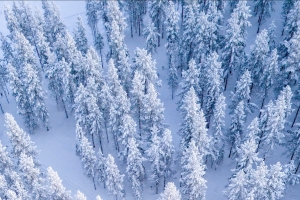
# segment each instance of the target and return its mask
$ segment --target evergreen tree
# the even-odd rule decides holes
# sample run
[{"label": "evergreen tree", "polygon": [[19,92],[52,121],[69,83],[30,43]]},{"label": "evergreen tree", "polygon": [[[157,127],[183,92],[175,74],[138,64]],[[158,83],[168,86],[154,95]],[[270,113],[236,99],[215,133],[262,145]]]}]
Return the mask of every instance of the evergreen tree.
[{"label": "evergreen tree", "polygon": [[142,34],[145,39],[146,37],[146,49],[152,56],[155,53],[157,53],[156,48],[157,50],[158,37],[160,37],[160,33],[159,35],[157,28],[154,25],[154,23],[150,21],[147,27],[145,27]]},{"label": "evergreen tree", "polygon": [[75,196],[75,200],[87,200],[87,199],[83,193],[82,193],[78,190],[76,195]]},{"label": "evergreen tree", "polygon": [[0,143],[0,172],[3,174],[6,169],[12,169],[13,167],[13,163],[9,156],[8,152],[6,151],[6,147],[2,145],[1,140]]},{"label": "evergreen tree", "polygon": [[145,177],[145,169],[143,163],[145,160],[142,156],[142,155],[134,138],[128,138],[128,149],[127,164],[126,171],[128,175],[129,181],[130,181],[135,199],[142,199],[142,195],[143,181]]},{"label": "evergreen tree", "polygon": [[231,99],[232,103],[230,107],[233,110],[230,112],[234,112],[234,110],[241,101],[245,102],[244,103],[244,113],[247,114],[253,112],[253,111],[256,106],[254,103],[250,103],[250,99],[251,99],[250,95],[251,85],[252,83],[251,76],[248,70],[247,69],[244,73],[236,83],[235,92],[231,92]]},{"label": "evergreen tree", "polygon": [[[255,44],[250,47],[251,51],[250,56],[248,59],[248,70],[251,71],[252,79],[253,83],[257,83],[259,86],[260,82],[260,77],[262,73],[262,72],[266,65],[266,61],[269,55],[269,51],[270,51],[268,44],[268,33],[266,29],[263,29],[257,36],[255,42]],[[252,88],[254,86],[251,86],[251,90]]]},{"label": "evergreen tree", "polygon": [[269,42],[268,43],[270,50],[271,51],[275,49],[276,47],[276,39],[275,32],[277,27],[276,26],[274,20],[273,20],[269,26],[268,31]]},{"label": "evergreen tree", "polygon": [[[292,131],[291,130],[287,131],[286,138],[286,149],[287,147],[286,153],[290,158],[291,162],[292,160],[294,164],[295,162],[298,170],[299,167],[300,165],[300,162],[298,162],[300,154],[300,124],[297,123],[296,126],[296,130]],[[297,173],[296,171],[295,173]]]},{"label": "evergreen tree", "polygon": [[9,137],[10,141],[12,145],[12,154],[18,158],[20,158],[21,153],[23,153],[28,156],[31,156],[34,160],[38,153],[34,144],[30,139],[29,135],[24,132],[18,125],[11,114],[7,113],[5,115],[5,126],[7,130],[6,132]]},{"label": "evergreen tree", "polygon": [[213,111],[215,106],[216,100],[220,94],[222,89],[222,84],[221,86],[223,73],[222,74],[221,64],[218,60],[218,54],[214,51],[208,58],[205,64],[205,77],[207,82],[204,85],[205,90],[204,101],[204,109],[206,118],[208,123],[208,127],[209,127],[210,121],[211,116],[213,115]]},{"label": "evergreen tree", "polygon": [[47,173],[49,184],[49,198],[55,200],[61,199],[66,200],[70,200],[72,199],[70,193],[70,191],[66,191],[65,187],[62,185],[62,181],[58,175],[58,173],[54,171],[51,167],[48,167],[47,169]]},{"label": "evergreen tree", "polygon": [[[300,15],[299,13],[300,9],[300,3],[297,1],[290,1],[289,5],[290,4],[292,4],[289,11],[286,10],[289,13],[287,14],[286,15],[285,22],[283,31],[281,32],[284,33],[285,33],[285,40],[289,41],[289,40],[293,38],[295,34],[299,31]],[[285,7],[283,11],[284,12],[285,12]],[[287,6],[286,4],[285,6]]]},{"label": "evergreen tree", "polygon": [[252,187],[251,188],[252,191],[249,193],[252,193],[254,197],[254,199],[261,198],[269,199],[268,196],[267,192],[266,192],[268,188],[268,177],[269,171],[263,160],[260,164],[251,174],[250,179]]},{"label": "evergreen tree", "polygon": [[231,123],[230,127],[228,131],[228,141],[230,145],[230,150],[229,157],[236,154],[237,149],[241,143],[243,136],[243,129],[245,117],[246,117],[244,111],[244,102],[242,101],[240,101],[237,106],[233,112],[233,113],[231,116]]},{"label": "evergreen tree", "polygon": [[165,188],[163,194],[162,192],[158,200],[181,200],[181,195],[179,191],[177,189],[174,183],[172,182],[168,182]]},{"label": "evergreen tree", "polygon": [[196,145],[199,149],[200,155],[204,157],[210,154],[210,145],[211,139],[207,134],[206,121],[203,112],[200,107],[198,103],[198,99],[194,90],[193,86],[188,93],[186,95],[183,101],[183,106],[182,104],[181,110],[183,121],[181,125],[180,133],[182,136],[182,147],[183,149],[188,147],[190,143],[190,141],[194,140],[196,144]]},{"label": "evergreen tree", "polygon": [[7,196],[9,200],[13,200],[16,199],[18,200],[27,199],[25,200],[30,199],[30,196],[26,190],[23,183],[21,178],[17,172],[11,170],[13,169],[9,169],[4,172],[6,179],[8,187]]},{"label": "evergreen tree", "polygon": [[81,140],[80,148],[81,150],[81,161],[88,177],[92,177],[94,185],[95,190],[96,190],[95,179],[95,170],[96,158],[95,153],[92,146],[91,145],[88,141],[86,137],[83,136]]},{"label": "evergreen tree", "polygon": [[103,182],[104,184],[104,189],[105,187],[106,173],[105,169],[106,171],[106,159],[103,155],[101,151],[98,151],[98,157],[96,167],[97,178],[99,182]]},{"label": "evergreen tree", "polygon": [[225,191],[224,192],[229,200],[243,199],[247,199],[247,198],[249,194],[249,189],[250,185],[249,180],[249,174],[246,173],[242,170],[240,170],[229,179],[229,183]]},{"label": "evergreen tree", "polygon": [[76,29],[74,31],[74,38],[76,45],[77,49],[85,56],[88,50],[88,46],[87,42],[88,42],[86,37],[85,28],[82,21],[81,17],[80,16],[76,19],[78,20],[76,23]]},{"label": "evergreen tree", "polygon": [[60,16],[60,12],[58,6],[53,2],[49,2],[45,0],[42,0],[42,7],[44,11],[44,21],[48,23],[45,23],[44,26],[44,32],[45,36],[51,47],[53,47],[55,42],[57,41],[59,36],[65,36],[67,31],[66,29],[66,25],[63,22]]},{"label": "evergreen tree", "polygon": [[268,176],[267,191],[268,199],[279,199],[283,197],[283,195],[285,188],[285,180],[286,176],[284,172],[283,171],[282,166],[278,161],[276,164],[272,165],[271,166],[269,170]]},{"label": "evergreen tree", "polygon": [[160,181],[163,176],[164,170],[163,172],[164,167],[164,163],[162,161],[162,156],[164,153],[161,147],[159,146],[161,145],[159,136],[158,135],[159,131],[157,127],[155,125],[151,130],[151,140],[150,147],[147,149],[146,154],[148,158],[148,159],[151,163],[151,174],[150,179],[155,185],[156,194],[158,194],[158,189]]},{"label": "evergreen tree", "polygon": [[106,160],[106,168],[105,172],[106,174],[106,178],[105,183],[107,187],[110,194],[113,195],[118,199],[119,196],[121,198],[119,199],[124,199],[125,193],[124,189],[123,182],[124,175],[121,175],[116,164],[115,163],[114,159],[109,153]]},{"label": "evergreen tree", "polygon": [[183,103],[182,102],[186,94],[190,91],[191,87],[193,87],[198,97],[199,98],[202,94],[202,89],[199,82],[200,71],[197,67],[194,59],[193,59],[189,62],[189,66],[188,70],[184,71],[182,74],[182,80],[180,84],[181,90],[179,94],[180,98],[179,103],[178,101],[179,107],[181,107]]},{"label": "evergreen tree", "polygon": [[225,98],[223,94],[220,94],[216,100],[216,102],[213,113],[212,130],[212,154],[213,164],[218,164],[223,160],[224,154],[224,144],[223,142],[225,138],[224,136],[225,120],[225,113],[226,107]]},{"label": "evergreen tree", "polygon": [[166,17],[165,8],[167,6],[167,2],[169,1],[163,0],[155,0],[150,3],[149,15],[151,19],[151,20],[158,31],[158,33],[161,35],[157,35],[158,47],[160,46],[160,37],[164,38],[164,22]]},{"label": "evergreen tree", "polygon": [[41,174],[40,169],[35,166],[33,158],[23,153],[21,153],[20,157],[20,161],[19,168],[20,174],[23,179],[23,181],[32,199],[47,199],[48,197],[47,191],[45,186],[43,185],[44,181],[44,180],[41,176]]},{"label": "evergreen tree", "polygon": [[274,0],[253,0],[254,4],[254,12],[255,16],[258,16],[258,26],[257,33],[259,33],[260,28],[261,24],[267,20],[267,19],[271,17],[271,11],[274,11],[274,7],[273,7],[275,3]]},{"label": "evergreen tree", "polygon": [[[293,9],[295,2],[298,2],[294,0],[285,0],[283,4],[283,9],[281,15],[282,13],[282,17],[284,20],[283,25],[284,27],[287,21],[287,17],[291,10]],[[283,28],[281,36],[282,35],[284,34],[284,28]]]},{"label": "evergreen tree", "polygon": [[161,147],[164,153],[162,156],[162,158],[164,165],[164,189],[166,186],[166,182],[168,178],[170,178],[173,172],[172,168],[173,160],[173,155],[175,151],[174,149],[174,145],[172,143],[172,135],[170,130],[169,129],[165,129],[161,139]]},{"label": "evergreen tree", "polygon": [[187,148],[184,150],[181,162],[182,168],[181,177],[180,181],[182,189],[182,192],[187,198],[192,199],[205,199],[206,191],[207,185],[206,187],[206,182],[207,182],[203,177],[205,173],[205,167],[202,163],[204,158],[200,155],[197,147],[194,140],[192,140]]},{"label": "evergreen tree", "polygon": [[132,0],[126,2],[126,9],[128,13],[128,18],[130,26],[131,33],[131,37],[133,37],[133,32],[137,33],[137,31],[140,37],[141,35],[141,28],[143,25],[143,18],[146,13],[147,9],[147,1],[142,0],[137,2]]},{"label": "evergreen tree", "polygon": [[225,91],[226,89],[229,75],[236,70],[239,75],[242,71],[242,66],[244,62],[245,55],[246,37],[247,32],[246,28],[252,25],[248,20],[249,17],[251,17],[250,11],[248,6],[246,6],[247,1],[238,1],[237,5],[233,12],[228,20],[228,23],[226,29],[226,34],[224,40],[224,47],[222,51],[221,57],[223,61],[222,66],[224,69],[225,87]]},{"label": "evergreen tree", "polygon": [[158,97],[158,94],[153,84],[149,82],[148,88],[148,92],[143,100],[143,103],[144,107],[142,111],[142,124],[145,126],[142,126],[145,136],[146,134],[146,139],[148,139],[152,136],[150,136],[151,128],[156,127],[158,130],[160,136],[166,125],[164,121],[164,105]]},{"label": "evergreen tree", "polygon": [[149,55],[145,49],[136,48],[135,52],[135,56],[133,59],[134,65],[134,69],[135,73],[137,70],[142,76],[144,83],[144,93],[147,94],[148,92],[148,88],[150,83],[154,84],[158,77],[156,71],[156,64],[155,60],[152,60],[152,57],[150,53]]}]

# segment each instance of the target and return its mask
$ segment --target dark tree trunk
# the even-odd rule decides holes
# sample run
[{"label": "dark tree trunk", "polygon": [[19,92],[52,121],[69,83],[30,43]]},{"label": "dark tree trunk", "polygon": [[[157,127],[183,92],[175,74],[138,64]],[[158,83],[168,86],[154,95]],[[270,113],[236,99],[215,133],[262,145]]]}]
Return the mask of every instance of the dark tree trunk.
[{"label": "dark tree trunk", "polygon": [[68,118],[68,114],[65,104],[64,100],[62,98],[62,102],[65,113],[67,119]]},{"label": "dark tree trunk", "polygon": [[0,108],[3,114],[4,114],[4,113],[1,103],[0,104]]},{"label": "dark tree trunk", "polygon": [[293,128],[293,127],[295,123],[299,112],[300,106],[298,106],[297,111],[295,116],[291,127]]}]

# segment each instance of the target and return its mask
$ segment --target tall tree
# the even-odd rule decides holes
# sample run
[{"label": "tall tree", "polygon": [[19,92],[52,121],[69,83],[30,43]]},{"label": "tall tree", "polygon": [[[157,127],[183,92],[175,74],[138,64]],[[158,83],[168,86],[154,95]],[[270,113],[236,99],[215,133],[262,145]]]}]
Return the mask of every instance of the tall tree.
[{"label": "tall tree", "polygon": [[124,199],[125,193],[124,189],[123,182],[124,175],[121,175],[117,166],[115,163],[114,159],[109,153],[106,160],[106,178],[105,182],[108,190],[110,194],[115,196],[115,197],[117,200],[119,196],[121,198],[119,199]]},{"label": "tall tree", "polygon": [[157,28],[155,27],[153,22],[151,20],[148,24],[148,26],[144,28],[142,35],[146,40],[146,49],[152,56],[155,53],[157,53],[157,49],[158,37],[161,35],[158,32]]},{"label": "tall tree", "polygon": [[259,33],[260,28],[261,24],[267,20],[267,19],[271,17],[271,11],[274,11],[274,7],[273,7],[275,3],[274,0],[253,0],[254,4],[254,12],[255,16],[258,16],[258,26],[257,33]]},{"label": "tall tree", "polygon": [[168,182],[165,188],[163,193],[161,193],[159,199],[157,200],[181,200],[181,195],[179,191],[177,189],[174,183],[172,182]]},{"label": "tall tree", "polygon": [[77,19],[76,25],[76,29],[74,29],[74,38],[76,45],[77,49],[84,55],[86,55],[87,51],[88,51],[88,47],[86,35],[85,31],[86,31],[82,21],[82,18],[79,16]]},{"label": "tall tree", "polygon": [[48,188],[49,194],[49,198],[52,199],[59,199],[70,200],[72,199],[70,193],[70,191],[66,191],[65,187],[62,185],[62,181],[59,176],[57,172],[56,172],[50,167],[48,167],[47,170],[47,174],[49,185],[49,190]]},{"label": "tall tree", "polygon": [[206,182],[207,182],[203,177],[205,173],[205,167],[202,162],[203,162],[203,157],[200,155],[197,147],[194,140],[192,140],[187,148],[184,150],[181,162],[182,166],[181,178],[180,181],[182,188],[182,192],[187,198],[192,199],[205,199],[206,191],[207,185],[206,187]]}]

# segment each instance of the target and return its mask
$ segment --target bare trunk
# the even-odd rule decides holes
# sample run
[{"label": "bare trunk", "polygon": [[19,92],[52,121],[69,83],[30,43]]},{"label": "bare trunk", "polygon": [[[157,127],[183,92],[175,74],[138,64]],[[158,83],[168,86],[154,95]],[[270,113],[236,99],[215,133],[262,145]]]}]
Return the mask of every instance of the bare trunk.
[{"label": "bare trunk", "polygon": [[93,179],[94,188],[96,191],[96,186],[94,176],[93,176],[92,180]]},{"label": "bare trunk", "polygon": [[4,114],[4,113],[1,103],[0,104],[0,108],[3,114]]},{"label": "bare trunk", "polygon": [[291,127],[293,128],[293,127],[295,123],[299,112],[300,106],[298,106],[297,111],[295,116]]},{"label": "bare trunk", "polygon": [[259,117],[260,118],[262,113],[261,110],[263,108],[265,100],[265,97],[264,97],[262,102],[260,110]]},{"label": "bare trunk", "polygon": [[64,100],[62,98],[62,102],[65,113],[67,119],[68,118],[68,114],[66,108]]}]

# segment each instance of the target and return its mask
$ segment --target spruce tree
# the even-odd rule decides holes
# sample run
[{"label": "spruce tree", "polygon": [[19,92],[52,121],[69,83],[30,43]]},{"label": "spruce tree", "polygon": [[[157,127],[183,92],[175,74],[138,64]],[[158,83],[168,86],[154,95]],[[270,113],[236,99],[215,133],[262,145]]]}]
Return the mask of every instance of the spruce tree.
[{"label": "spruce tree", "polygon": [[76,45],[77,49],[85,56],[88,50],[88,46],[87,42],[88,42],[86,37],[85,28],[82,21],[82,18],[79,16],[77,19],[76,25],[76,29],[74,31],[74,38]]},{"label": "spruce tree", "polygon": [[158,200],[181,200],[181,195],[179,191],[177,189],[174,183],[172,182],[168,182],[166,185],[166,186],[163,193],[160,194],[160,196]]},{"label": "spruce tree", "polygon": [[109,192],[109,194],[114,195],[116,199],[121,198],[119,199],[124,199],[125,193],[124,189],[123,182],[124,175],[121,175],[117,166],[115,163],[114,159],[109,153],[106,160],[106,170],[105,168],[106,178],[105,183]]},{"label": "spruce tree", "polygon": [[47,175],[49,184],[48,188],[49,194],[49,198],[52,199],[59,199],[70,200],[72,199],[70,193],[70,191],[66,191],[65,187],[62,185],[62,181],[59,176],[57,172],[56,172],[50,167],[48,167],[47,170]]},{"label": "spruce tree", "polygon": [[258,26],[257,33],[259,33],[260,28],[261,24],[265,22],[267,19],[271,17],[271,11],[274,11],[274,7],[273,7],[275,3],[274,0],[253,0],[254,4],[254,12],[255,16],[258,16]]},{"label": "spruce tree", "polygon": [[157,46],[158,38],[160,35],[157,30],[157,29],[154,25],[154,23],[150,21],[147,27],[145,27],[142,34],[145,39],[146,39],[146,49],[152,56],[155,53],[157,53]]},{"label": "spruce tree", "polygon": [[182,169],[181,174],[181,178],[180,180],[182,192],[187,198],[192,199],[205,199],[206,191],[207,185],[206,187],[206,182],[207,182],[203,177],[205,173],[205,167],[203,164],[203,157],[200,155],[197,147],[194,140],[192,140],[189,145],[183,152],[182,160],[181,161]]}]

